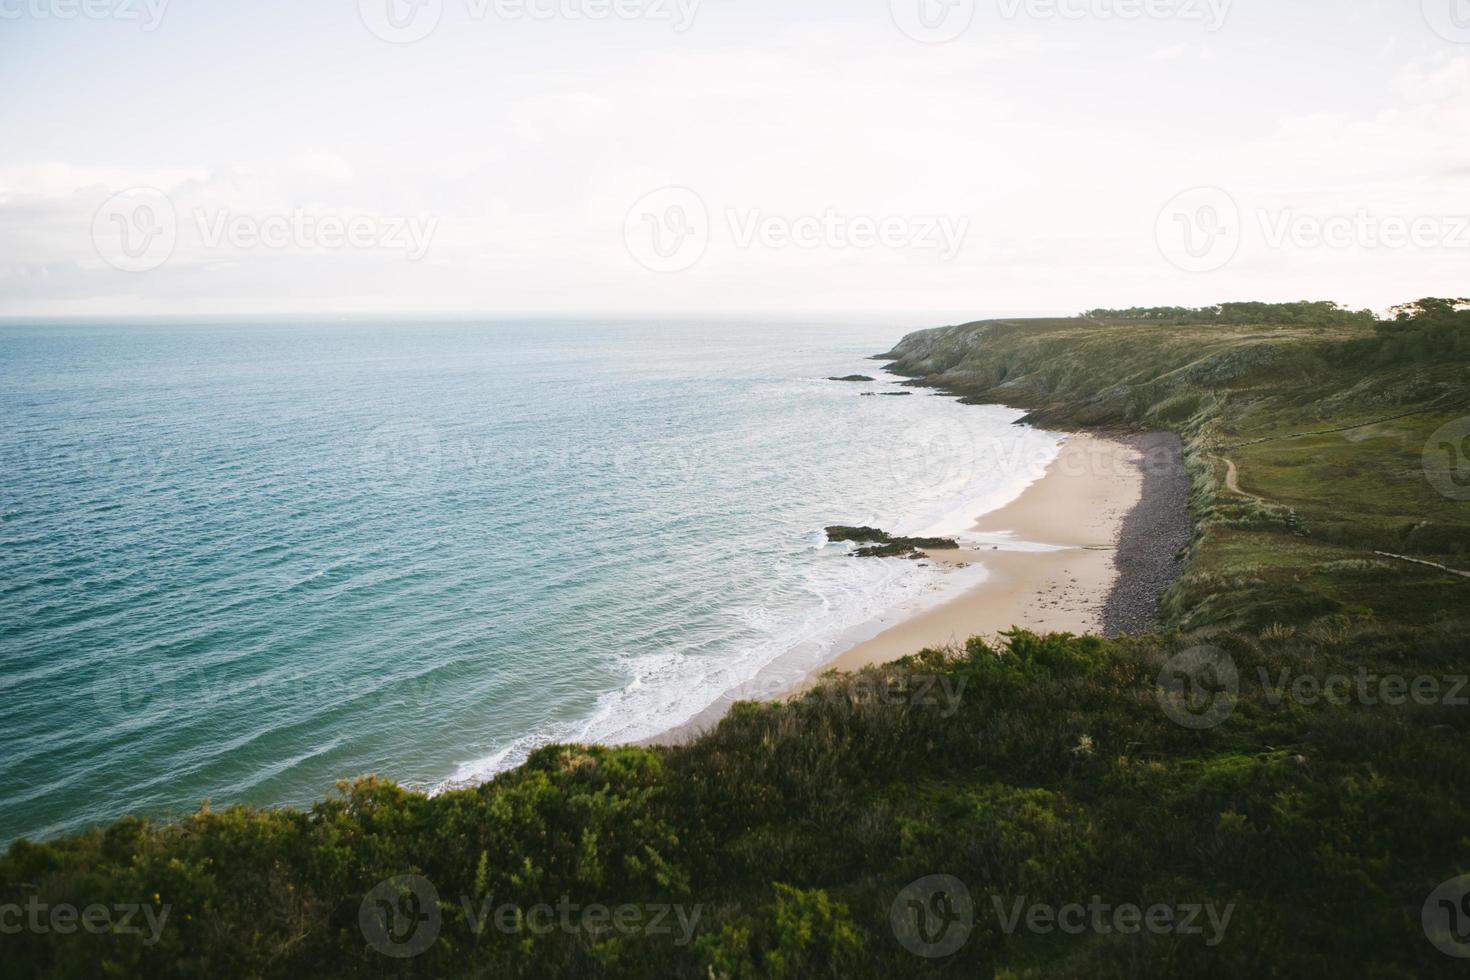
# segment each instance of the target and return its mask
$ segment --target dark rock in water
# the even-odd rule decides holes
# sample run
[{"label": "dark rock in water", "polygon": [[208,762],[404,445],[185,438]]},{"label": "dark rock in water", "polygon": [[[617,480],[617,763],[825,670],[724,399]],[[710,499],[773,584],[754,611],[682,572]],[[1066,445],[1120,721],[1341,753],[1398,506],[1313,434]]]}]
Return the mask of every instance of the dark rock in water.
[{"label": "dark rock in water", "polygon": [[826,380],[841,382],[872,382],[877,379],[863,375],[850,375],[843,377],[830,377]]},{"label": "dark rock in water", "polygon": [[915,538],[895,537],[879,529],[867,527],[832,526],[825,529],[829,542],[852,542],[864,545],[854,552],[854,557],[864,558],[875,557],[895,557],[921,559],[925,550],[952,550],[960,548],[957,540],[946,538]]},{"label": "dark rock in water", "polygon": [[893,540],[905,542],[916,548],[928,550],[959,550],[958,540],[949,538],[929,537],[931,538],[898,538]]},{"label": "dark rock in water", "polygon": [[828,540],[832,542],[887,542],[891,537],[885,532],[879,529],[867,527],[829,526],[825,530]]},{"label": "dark rock in water", "polygon": [[913,548],[898,542],[889,542],[881,544],[877,544],[860,547],[853,553],[854,557],[863,558],[894,557],[911,558],[918,557],[918,553]]},{"label": "dark rock in water", "polygon": [[912,396],[913,392],[866,392],[862,393],[862,397],[905,397]]}]

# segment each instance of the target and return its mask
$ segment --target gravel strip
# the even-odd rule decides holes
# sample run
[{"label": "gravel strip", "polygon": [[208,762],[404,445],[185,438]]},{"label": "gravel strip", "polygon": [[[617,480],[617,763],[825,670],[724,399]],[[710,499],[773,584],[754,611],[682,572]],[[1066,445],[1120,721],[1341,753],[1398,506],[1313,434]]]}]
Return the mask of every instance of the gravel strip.
[{"label": "gravel strip", "polygon": [[1148,633],[1158,622],[1160,597],[1180,574],[1180,554],[1190,541],[1188,500],[1191,482],[1185,468],[1180,440],[1172,433],[1159,432],[1130,437],[1128,441],[1143,454],[1143,487],[1141,499],[1124,521],[1114,561],[1120,575],[1103,609],[1103,634],[1110,636]]}]

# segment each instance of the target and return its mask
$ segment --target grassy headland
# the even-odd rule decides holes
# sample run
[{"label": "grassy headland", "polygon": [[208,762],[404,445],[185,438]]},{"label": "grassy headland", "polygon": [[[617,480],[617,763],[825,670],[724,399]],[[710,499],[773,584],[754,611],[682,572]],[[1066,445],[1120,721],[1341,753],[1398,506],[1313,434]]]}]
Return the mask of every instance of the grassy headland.
[{"label": "grassy headland", "polygon": [[[1462,975],[1465,963],[1435,949],[1420,918],[1425,901],[1440,883],[1470,871],[1470,714],[1452,680],[1469,672],[1470,508],[1457,480],[1470,474],[1459,439],[1429,438],[1470,413],[1470,313],[1427,301],[1387,324],[1325,304],[1099,312],[1078,319],[976,323],[911,335],[891,355],[898,371],[973,400],[1022,406],[1048,427],[1178,431],[1191,466],[1193,541],[1155,633],[1111,640],[1014,632],[999,650],[978,642],[827,682],[790,704],[741,704],[714,732],[688,745],[664,748],[551,747],[488,785],[428,798],[373,779],[350,784],[308,812],[231,808],[164,824],[131,819],[63,841],[15,843],[0,863],[0,904],[144,905],[169,917],[152,945],[133,935],[30,929],[0,936],[8,974],[65,976],[932,977],[1317,976],[1422,977]],[[974,930],[958,951],[929,959],[900,942],[890,917],[906,885],[940,873],[964,881],[973,906]],[[1015,926],[1013,908],[1097,904],[1230,909],[1229,927],[1192,932]],[[405,874],[431,882],[439,904],[415,907],[434,940],[412,958],[387,957],[363,932],[364,897],[382,881]],[[1184,704],[1159,693],[1166,663],[1205,644],[1211,652],[1210,695]],[[1436,697],[1396,697],[1383,678],[1439,681]],[[533,909],[576,909],[543,933]],[[589,910],[632,907],[620,926]]]}]

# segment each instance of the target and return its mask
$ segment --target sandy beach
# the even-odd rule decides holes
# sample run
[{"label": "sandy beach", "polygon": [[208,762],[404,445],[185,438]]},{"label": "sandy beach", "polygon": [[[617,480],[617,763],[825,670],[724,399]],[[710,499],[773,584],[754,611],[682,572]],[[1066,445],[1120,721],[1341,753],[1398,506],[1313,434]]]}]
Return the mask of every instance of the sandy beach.
[{"label": "sandy beach", "polygon": [[1153,621],[1159,595],[1177,572],[1176,553],[1187,543],[1189,528],[1186,504],[1188,485],[1176,437],[1164,433],[1119,439],[1089,434],[1072,434],[1043,476],[1009,505],[980,517],[962,537],[965,548],[927,553],[926,560],[956,569],[979,564],[985,579],[957,597],[910,616],[856,644],[798,680],[770,688],[756,682],[733,691],[686,724],[648,740],[643,744],[678,744],[714,726],[737,699],[789,697],[813,686],[828,671],[857,671],[905,657],[927,647],[961,645],[972,636],[992,638],[1016,625],[1033,631],[1113,634],[1141,629]]},{"label": "sandy beach", "polygon": [[982,517],[963,538],[967,544],[976,538],[983,543],[957,551],[935,551],[928,556],[938,564],[954,566],[982,563],[987,579],[956,599],[916,615],[847,650],[798,686],[802,690],[828,670],[853,671],[901,658],[926,647],[963,644],[971,635],[993,637],[1017,624],[1037,632],[1104,632],[1104,609],[1119,577],[1114,558],[1126,520],[1144,496],[1144,452],[1136,443],[1085,434],[1070,435],[1045,475],[1010,505]]}]

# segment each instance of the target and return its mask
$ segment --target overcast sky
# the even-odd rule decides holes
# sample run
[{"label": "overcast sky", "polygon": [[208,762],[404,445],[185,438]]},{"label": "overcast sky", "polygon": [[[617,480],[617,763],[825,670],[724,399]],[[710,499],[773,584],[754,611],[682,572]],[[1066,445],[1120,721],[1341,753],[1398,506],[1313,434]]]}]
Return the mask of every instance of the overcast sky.
[{"label": "overcast sky", "polygon": [[1470,0],[548,0],[0,0],[0,315],[312,312],[610,313],[884,311],[945,320],[990,314],[1069,313],[1096,306],[1326,298],[1379,309],[1409,298],[1470,292]]}]

